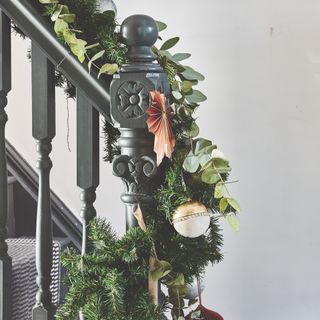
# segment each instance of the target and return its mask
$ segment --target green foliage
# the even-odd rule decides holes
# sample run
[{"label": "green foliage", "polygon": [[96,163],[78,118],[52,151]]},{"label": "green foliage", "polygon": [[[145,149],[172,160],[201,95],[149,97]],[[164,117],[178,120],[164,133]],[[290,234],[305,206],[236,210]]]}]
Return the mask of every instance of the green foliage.
[{"label": "green foliage", "polygon": [[91,250],[83,257],[74,249],[69,249],[62,254],[62,263],[68,272],[67,282],[69,286],[69,290],[62,305],[59,309],[56,320],[76,319],[80,308],[86,319],[95,320],[109,319],[118,320],[131,320],[138,319],[158,320],[162,319],[163,311],[162,306],[154,306],[149,296],[147,283],[150,252],[153,244],[153,239],[150,232],[145,232],[138,228],[130,229],[120,240],[115,234],[109,224],[100,219],[96,219],[91,222],[89,230],[89,238]]}]

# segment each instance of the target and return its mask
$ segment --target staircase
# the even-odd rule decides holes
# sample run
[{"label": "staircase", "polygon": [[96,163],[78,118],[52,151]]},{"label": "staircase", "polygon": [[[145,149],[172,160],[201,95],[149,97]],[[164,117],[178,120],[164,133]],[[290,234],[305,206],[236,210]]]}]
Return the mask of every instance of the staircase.
[{"label": "staircase", "polygon": [[[113,161],[113,173],[124,181],[125,190],[121,198],[125,206],[127,228],[137,226],[133,213],[138,204],[143,208],[149,206],[157,175],[157,167],[153,150],[154,137],[147,130],[146,125],[148,100],[139,101],[139,92],[133,93],[136,103],[142,111],[139,115],[128,114],[121,106],[121,100],[128,87],[134,88],[138,87],[147,92],[158,89],[168,95],[169,88],[166,76],[158,64],[154,63],[155,57],[151,49],[158,36],[153,18],[141,15],[133,16],[125,20],[122,26],[122,36],[128,48],[128,61],[114,78],[103,75],[99,80],[94,72],[89,73],[56,38],[51,26],[32,5],[32,1],[20,0],[0,0],[0,320],[22,319],[53,320],[55,311],[61,299],[56,295],[62,292],[60,287],[61,273],[57,279],[56,272],[59,268],[59,255],[64,246],[70,243],[80,248],[84,256],[87,251],[87,229],[89,221],[97,215],[94,206],[99,179],[99,115],[103,116],[105,120],[118,127],[121,133],[118,143],[122,153]],[[77,185],[82,189],[81,198],[83,204],[80,213],[82,225],[50,189],[50,172],[52,165],[50,155],[55,134],[55,88],[54,79],[55,69],[60,71],[70,80],[77,90]],[[32,40],[32,126],[38,157],[36,165],[37,173],[26,163],[21,160],[17,150],[5,140],[5,125],[8,119],[5,109],[8,103],[7,96],[11,89],[11,20]],[[21,185],[30,198],[37,201],[33,223],[29,226],[30,232],[27,236],[18,233],[19,218],[16,222],[13,215],[15,202],[12,197],[13,184]],[[24,270],[28,270],[28,285],[23,285],[18,265],[24,265]],[[17,294],[24,294],[27,304],[19,304]],[[29,306],[34,306],[28,315]],[[12,237],[19,235],[16,239],[7,238]],[[56,240],[55,236],[64,237]],[[25,267],[29,262],[30,268]]]}]

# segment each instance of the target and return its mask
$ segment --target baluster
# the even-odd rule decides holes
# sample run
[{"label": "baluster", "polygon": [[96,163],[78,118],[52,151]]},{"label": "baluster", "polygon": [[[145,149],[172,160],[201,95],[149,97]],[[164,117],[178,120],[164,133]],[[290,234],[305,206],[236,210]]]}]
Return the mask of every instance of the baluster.
[{"label": "baluster", "polygon": [[87,250],[88,224],[96,215],[96,211],[93,204],[96,198],[96,189],[99,184],[99,112],[94,109],[86,97],[79,91],[77,93],[77,185],[83,189],[80,197],[83,204],[80,213],[83,225],[82,246],[82,254],[84,255]]},{"label": "baluster", "polygon": [[36,304],[33,309],[33,320],[49,320],[53,319],[55,309],[52,303],[52,296],[50,291],[52,260],[52,226],[50,198],[50,186],[49,179],[52,162],[49,156],[52,149],[51,143],[55,133],[55,96],[54,73],[54,68],[45,55],[33,42],[32,45],[32,108],[33,136],[36,140],[37,145],[38,159],[36,165],[39,175],[39,183],[37,213],[36,238],[36,252],[37,280],[38,290],[36,298]]},{"label": "baluster", "polygon": [[11,31],[9,18],[0,10],[0,320],[11,320],[11,275],[12,263],[11,258],[8,254],[8,247],[6,242],[7,234],[8,197],[8,188],[7,184],[8,180],[7,175],[7,167],[5,141],[5,126],[8,119],[5,109],[7,102],[7,95],[11,88]]}]

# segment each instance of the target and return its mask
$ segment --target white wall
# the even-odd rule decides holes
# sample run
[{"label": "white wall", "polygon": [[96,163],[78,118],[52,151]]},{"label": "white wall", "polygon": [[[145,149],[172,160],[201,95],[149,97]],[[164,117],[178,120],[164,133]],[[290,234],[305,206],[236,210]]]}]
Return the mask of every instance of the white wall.
[{"label": "white wall", "polygon": [[[208,101],[202,105],[199,115],[202,136],[215,140],[232,161],[233,170],[232,179],[239,179],[240,183],[232,185],[232,193],[242,203],[241,230],[237,235],[225,225],[225,260],[217,266],[208,269],[204,304],[222,313],[226,320],[286,320],[319,320],[320,308],[320,237],[319,233],[320,215],[319,187],[320,175],[320,127],[319,123],[320,111],[320,2],[316,0],[228,0],[170,1],[140,0],[134,1],[118,0],[118,15],[121,20],[130,14],[145,13],[168,23],[169,29],[163,36],[168,37],[179,35],[182,39],[176,50],[192,53],[191,65],[205,74],[207,78],[200,88],[208,95]],[[30,100],[30,66],[26,59],[26,43],[14,38],[14,89],[10,96],[10,104],[7,109],[10,117],[7,133],[9,139],[29,161],[35,162],[34,144],[31,137]],[[66,150],[66,102],[62,93],[58,90],[58,125],[53,154],[54,165],[52,185],[54,189],[75,212],[80,206],[75,182],[75,106],[70,102],[72,154]],[[124,231],[124,218],[122,206],[118,198],[122,189],[121,182],[112,176],[110,166],[101,162],[101,186],[98,192],[97,207],[100,215],[108,217],[120,233]]]}]

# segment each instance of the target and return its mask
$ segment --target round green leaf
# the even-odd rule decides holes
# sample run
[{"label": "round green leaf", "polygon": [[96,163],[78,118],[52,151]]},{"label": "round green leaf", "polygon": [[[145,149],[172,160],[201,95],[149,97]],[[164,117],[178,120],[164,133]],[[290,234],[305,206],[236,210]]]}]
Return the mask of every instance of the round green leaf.
[{"label": "round green leaf", "polygon": [[195,150],[195,154],[197,155],[205,148],[212,145],[212,142],[210,140],[202,139],[202,138],[197,140]]},{"label": "round green leaf", "polygon": [[181,85],[181,89],[183,93],[187,93],[190,92],[191,88],[192,90],[192,82],[186,80],[182,82]]},{"label": "round green leaf", "polygon": [[239,203],[233,198],[229,198],[227,199],[229,204],[236,212],[240,212],[241,210]]},{"label": "round green leaf", "polygon": [[197,157],[191,153],[189,153],[185,159],[183,165],[184,170],[190,173],[194,173],[198,170],[199,166],[199,162]]},{"label": "round green leaf", "polygon": [[221,213],[224,213],[226,209],[228,206],[228,202],[227,198],[221,198],[219,202],[219,208]]},{"label": "round green leaf", "polygon": [[197,103],[205,101],[208,98],[205,95],[198,90],[194,90],[193,89],[192,94],[188,95],[185,96],[186,100],[190,103]]},{"label": "round green leaf", "polygon": [[227,215],[226,219],[229,224],[234,231],[238,232],[240,229],[240,223],[237,217],[233,214],[229,215]]},{"label": "round green leaf", "polygon": [[229,193],[227,188],[224,182],[221,181],[217,183],[215,187],[214,196],[216,199],[223,198],[225,198],[229,196]]},{"label": "round green leaf", "polygon": [[182,75],[185,79],[190,80],[197,80],[201,81],[205,79],[205,77],[200,73],[196,71],[193,68],[185,66],[184,65],[185,71],[182,72]]},{"label": "round green leaf", "polygon": [[116,64],[112,64],[106,63],[108,64],[104,64],[100,69],[98,76],[98,79],[101,75],[101,74],[105,73],[109,75],[111,75],[117,72],[118,70],[118,65]]},{"label": "round green leaf", "polygon": [[205,183],[209,184],[213,184],[220,180],[220,179],[219,175],[215,174],[217,173],[216,170],[213,169],[215,168],[209,167],[203,171],[201,175],[201,180]]},{"label": "round green leaf", "polygon": [[183,97],[181,93],[178,91],[172,91],[172,93],[173,97],[177,100],[179,100]]},{"label": "round green leaf", "polygon": [[176,53],[178,54],[174,54],[172,57],[173,60],[176,61],[182,61],[189,58],[190,56],[191,58],[191,54],[187,53]]},{"label": "round green leaf", "polygon": [[161,46],[160,50],[167,50],[171,48],[176,45],[176,44],[180,39],[179,37],[175,37],[173,38],[172,38],[168,40]]},{"label": "round green leaf", "polygon": [[58,37],[60,37],[64,36],[64,32],[69,28],[68,23],[67,23],[63,20],[58,18],[55,22],[54,27],[54,29]]},{"label": "round green leaf", "polygon": [[166,29],[167,27],[167,26],[164,22],[158,21],[156,21],[157,27],[158,27],[158,31],[160,32]]}]

